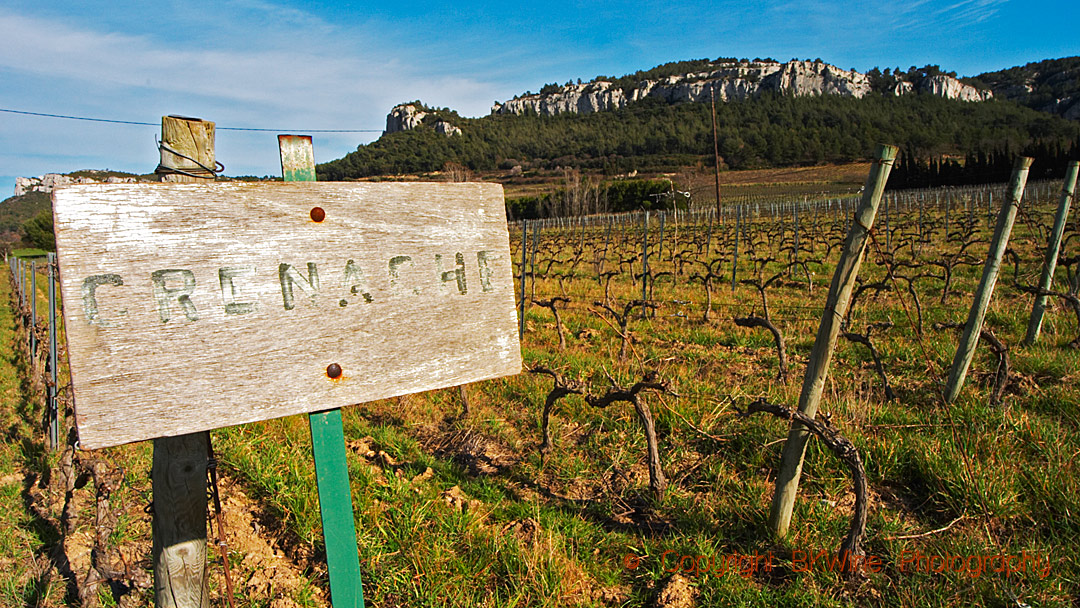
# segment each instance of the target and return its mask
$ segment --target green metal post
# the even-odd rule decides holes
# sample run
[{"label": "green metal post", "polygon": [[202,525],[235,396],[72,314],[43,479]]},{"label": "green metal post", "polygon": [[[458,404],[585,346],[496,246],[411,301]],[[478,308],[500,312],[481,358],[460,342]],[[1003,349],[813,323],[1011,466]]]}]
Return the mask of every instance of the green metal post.
[{"label": "green metal post", "polygon": [[[309,414],[309,421],[327,560],[333,608],[363,608],[364,604],[350,484],[347,466],[342,418],[340,408]],[[279,141],[284,181],[316,181],[314,162],[310,137],[281,135]]]}]

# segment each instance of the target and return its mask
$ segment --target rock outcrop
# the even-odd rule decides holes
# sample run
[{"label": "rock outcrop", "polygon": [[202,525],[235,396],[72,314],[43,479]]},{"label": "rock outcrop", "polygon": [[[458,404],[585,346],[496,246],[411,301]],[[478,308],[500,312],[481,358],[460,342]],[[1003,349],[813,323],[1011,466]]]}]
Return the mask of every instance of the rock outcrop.
[{"label": "rock outcrop", "polygon": [[423,119],[427,114],[412,104],[404,104],[393,107],[387,116],[385,133],[391,133],[403,131],[412,130],[420,126]]},{"label": "rock outcrop", "polygon": [[435,125],[435,132],[448,136],[453,135],[462,135],[462,129],[440,119]]},{"label": "rock outcrop", "polygon": [[[712,95],[719,101],[735,101],[751,98],[767,91],[796,96],[821,95],[836,95],[860,98],[872,92],[869,76],[854,70],[844,70],[821,61],[792,61],[785,63],[766,61],[744,62],[714,64],[710,70],[641,81],[632,86],[620,87],[610,81],[600,80],[583,84],[569,84],[550,94],[532,94],[495,104],[491,110],[493,114],[522,114],[528,112],[549,116],[565,112],[586,113],[622,108],[630,103],[649,98],[658,98],[668,103],[709,101]],[[954,78],[942,75],[926,79],[917,86],[901,81],[893,90],[894,95],[903,95],[917,91],[955,99],[982,101],[992,97],[992,93],[962,83]]]},{"label": "rock outcrop", "polygon": [[[418,129],[423,123],[425,118],[434,115],[413,104],[401,104],[394,107],[387,116],[385,134]],[[449,136],[462,134],[461,129],[439,118],[434,125],[436,132]]]},{"label": "rock outcrop", "polygon": [[1073,56],[1028,63],[1023,65],[977,75],[971,79],[982,88],[989,88],[997,99],[1012,101],[1039,111],[1055,114],[1071,120],[1080,120],[1080,56]]},{"label": "rock outcrop", "polygon": [[139,180],[135,177],[125,177],[111,176],[101,179],[83,176],[76,177],[60,174],[49,173],[38,177],[16,177],[14,195],[19,196],[32,192],[51,193],[54,188],[74,184],[112,183],[134,183]]},{"label": "rock outcrop", "polygon": [[869,80],[865,75],[855,71],[846,71],[822,62],[798,61],[783,63],[765,61],[716,64],[712,70],[672,76],[657,80],[644,80],[631,87],[621,88],[608,81],[597,81],[584,84],[568,85],[549,95],[529,95],[492,106],[492,114],[533,112],[544,115],[552,115],[563,112],[587,113],[622,108],[629,103],[649,98],[658,98],[670,103],[709,101],[711,94],[719,101],[732,101],[750,98],[765,90],[794,95],[815,95],[832,94],[862,97],[871,90]]},{"label": "rock outcrop", "polygon": [[919,83],[918,88],[921,92],[951,99],[958,99],[964,101],[985,101],[993,98],[993,93],[988,90],[981,90],[963,83],[956,79],[946,75],[935,75],[924,79]]}]

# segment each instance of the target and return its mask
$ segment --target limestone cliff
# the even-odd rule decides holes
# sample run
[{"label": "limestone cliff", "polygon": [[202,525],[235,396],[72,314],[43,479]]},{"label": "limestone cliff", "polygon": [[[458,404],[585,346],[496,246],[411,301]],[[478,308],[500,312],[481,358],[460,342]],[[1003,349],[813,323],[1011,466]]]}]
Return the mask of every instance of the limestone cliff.
[{"label": "limestone cliff", "polygon": [[402,104],[392,108],[386,119],[386,124],[385,133],[391,133],[415,129],[421,125],[423,119],[427,114],[412,104]]},{"label": "limestone cliff", "polygon": [[434,117],[434,128],[436,132],[445,135],[461,135],[461,129],[439,118],[432,113],[427,111],[421,106],[411,104],[401,104],[394,107],[387,116],[385,134],[416,129],[422,126],[426,117]]},{"label": "limestone cliff", "polygon": [[38,177],[16,177],[14,192],[14,196],[20,196],[33,191],[45,193],[51,193],[54,188],[74,184],[113,183],[133,183],[139,181],[137,177],[126,177],[110,176],[97,179],[85,176],[71,176],[62,174],[49,173]]},{"label": "limestone cliff", "polygon": [[[670,76],[660,79],[646,79],[629,86],[618,86],[610,80],[599,80],[582,84],[569,84],[547,94],[530,94],[493,105],[492,114],[521,114],[528,111],[547,116],[565,112],[585,113],[622,108],[630,103],[649,98],[657,98],[669,103],[709,101],[712,95],[718,101],[734,101],[748,99],[767,91],[795,96],[818,95],[836,95],[861,98],[872,91],[870,77],[855,70],[845,70],[820,61],[792,61],[784,63],[772,61],[713,63],[708,70]],[[924,79],[918,85],[900,81],[892,91],[896,96],[917,91],[949,98],[980,102],[993,96],[989,91],[981,90],[944,75]]]},{"label": "limestone cliff", "polygon": [[950,99],[958,99],[964,101],[985,101],[994,97],[990,90],[981,90],[963,83],[956,79],[946,75],[936,75],[924,79],[919,83],[918,88],[922,92]]}]

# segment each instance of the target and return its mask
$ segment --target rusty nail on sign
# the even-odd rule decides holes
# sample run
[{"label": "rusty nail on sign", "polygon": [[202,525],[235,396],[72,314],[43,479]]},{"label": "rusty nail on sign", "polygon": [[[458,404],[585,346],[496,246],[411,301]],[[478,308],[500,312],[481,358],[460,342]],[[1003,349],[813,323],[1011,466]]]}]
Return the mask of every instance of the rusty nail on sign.
[{"label": "rusty nail on sign", "polygon": [[326,372],[327,376],[332,379],[335,379],[341,376],[342,372],[342,369],[340,365],[336,363],[332,363],[327,367]]},{"label": "rusty nail on sign", "polygon": [[320,207],[315,207],[311,210],[310,215],[311,219],[315,222],[322,222],[325,218],[325,211]]}]

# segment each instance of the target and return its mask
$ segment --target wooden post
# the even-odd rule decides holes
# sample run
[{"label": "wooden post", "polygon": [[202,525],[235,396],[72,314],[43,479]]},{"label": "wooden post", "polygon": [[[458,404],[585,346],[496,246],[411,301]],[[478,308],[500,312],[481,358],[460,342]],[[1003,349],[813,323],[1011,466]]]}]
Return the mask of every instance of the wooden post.
[{"label": "wooden post", "polygon": [[[335,608],[363,608],[364,604],[350,484],[347,466],[342,417],[340,409],[332,409],[327,411],[309,414],[309,421],[327,560],[332,603]],[[278,135],[284,181],[316,182],[312,142],[311,136]]]},{"label": "wooden post", "polygon": [[793,255],[796,262],[798,261],[799,242],[800,230],[800,220],[798,210],[798,201],[793,202],[794,226],[794,250]]},{"label": "wooden post", "polygon": [[734,240],[732,267],[731,290],[733,293],[735,290],[737,279],[737,270],[739,246],[739,241],[740,221],[742,221],[742,205],[737,205],[735,208],[735,217]]},{"label": "wooden post", "polygon": [[48,383],[46,391],[49,440],[50,449],[59,449],[59,415],[57,399],[58,361],[58,339],[56,285],[56,254],[51,252],[47,254],[47,265],[49,312],[49,347],[48,366],[50,382]]},{"label": "wooden post", "polygon": [[530,298],[535,299],[536,275],[536,254],[537,254],[540,231],[543,224],[543,220],[538,220],[533,222],[532,250],[530,258],[531,270],[531,285]]},{"label": "wooden post", "polygon": [[36,276],[37,270],[36,261],[31,261],[30,266],[30,325],[29,344],[30,360],[33,374],[37,372],[36,367],[37,358],[36,353],[38,345],[37,346],[36,326],[37,322],[36,313],[36,302],[37,298],[36,283]]},{"label": "wooden post", "polygon": [[528,220],[522,220],[521,262],[520,283],[520,301],[519,328],[519,341],[523,339],[524,323],[524,317],[526,305],[526,278],[528,243]]},{"label": "wooden post", "polygon": [[[865,185],[861,201],[848,234],[833,276],[822,317],[807,367],[798,405],[799,411],[811,418],[815,416],[819,405],[834,347],[849,306],[852,292],[885,185],[897,153],[897,147],[879,144],[876,153],[876,158]],[[806,445],[810,433],[802,423],[793,422],[783,450],[772,503],[769,524],[774,536],[783,537],[787,533],[798,488]]]},{"label": "wooden post", "polygon": [[1018,157],[1015,161],[1007,199],[1003,203],[999,212],[995,231],[986,262],[964,330],[951,367],[945,394],[945,403],[952,403],[956,399],[963,384],[977,345],[986,310],[993,292],[1001,262],[1008,242],[1012,227],[1024,190],[1029,170],[1033,159],[1029,157]]},{"label": "wooden post", "polygon": [[[947,196],[945,200],[945,222],[944,227],[946,240],[948,240],[949,236],[950,210],[951,210],[951,196]],[[935,198],[937,195],[935,192]]]},{"label": "wooden post", "polygon": [[1074,193],[1078,174],[1080,167],[1080,161],[1072,161],[1067,170],[1053,228],[1049,240],[1045,256],[1044,264],[1039,284],[1040,293],[1036,295],[1024,342],[1025,345],[1033,345],[1037,340],[1040,332],[1047,299],[1045,292],[1051,288],[1062,238]]},{"label": "wooden post", "polygon": [[706,211],[706,216],[708,219],[708,225],[706,241],[705,248],[705,257],[707,263],[708,261],[708,257],[711,252],[711,237],[713,229],[714,220],[714,216]]},{"label": "wooden post", "polygon": [[[209,582],[206,555],[208,433],[199,432],[154,440],[152,472],[152,487],[154,507],[152,524],[155,604],[158,608],[209,608]],[[162,118],[161,159],[156,172],[163,182],[188,183],[213,179],[215,163],[214,123],[194,118],[167,116]]]},{"label": "wooden post", "polygon": [[892,253],[891,242],[891,234],[889,218],[890,215],[889,210],[889,197],[884,197],[884,227],[886,235],[886,251]]},{"label": "wooden post", "polygon": [[157,608],[209,608],[209,581],[206,556],[207,497],[206,492],[207,452],[208,433],[201,432],[174,437],[155,439],[153,445],[152,479],[154,507],[152,524],[155,598]]},{"label": "wooden post", "polygon": [[661,211],[659,214],[659,219],[660,227],[658,247],[658,258],[662,260],[665,236],[666,216],[666,211]]},{"label": "wooden post", "polygon": [[608,218],[607,227],[603,251],[599,260],[597,273],[598,275],[597,279],[599,284],[602,280],[602,276],[608,252],[611,236],[612,229],[614,222],[614,218]]},{"label": "wooden post", "polygon": [[[648,301],[648,286],[649,282],[648,267],[648,244],[649,240],[648,236],[649,228],[649,211],[645,211],[643,221],[643,236],[642,269],[642,302]],[[641,318],[645,320],[647,313],[647,307],[642,305]]]}]

